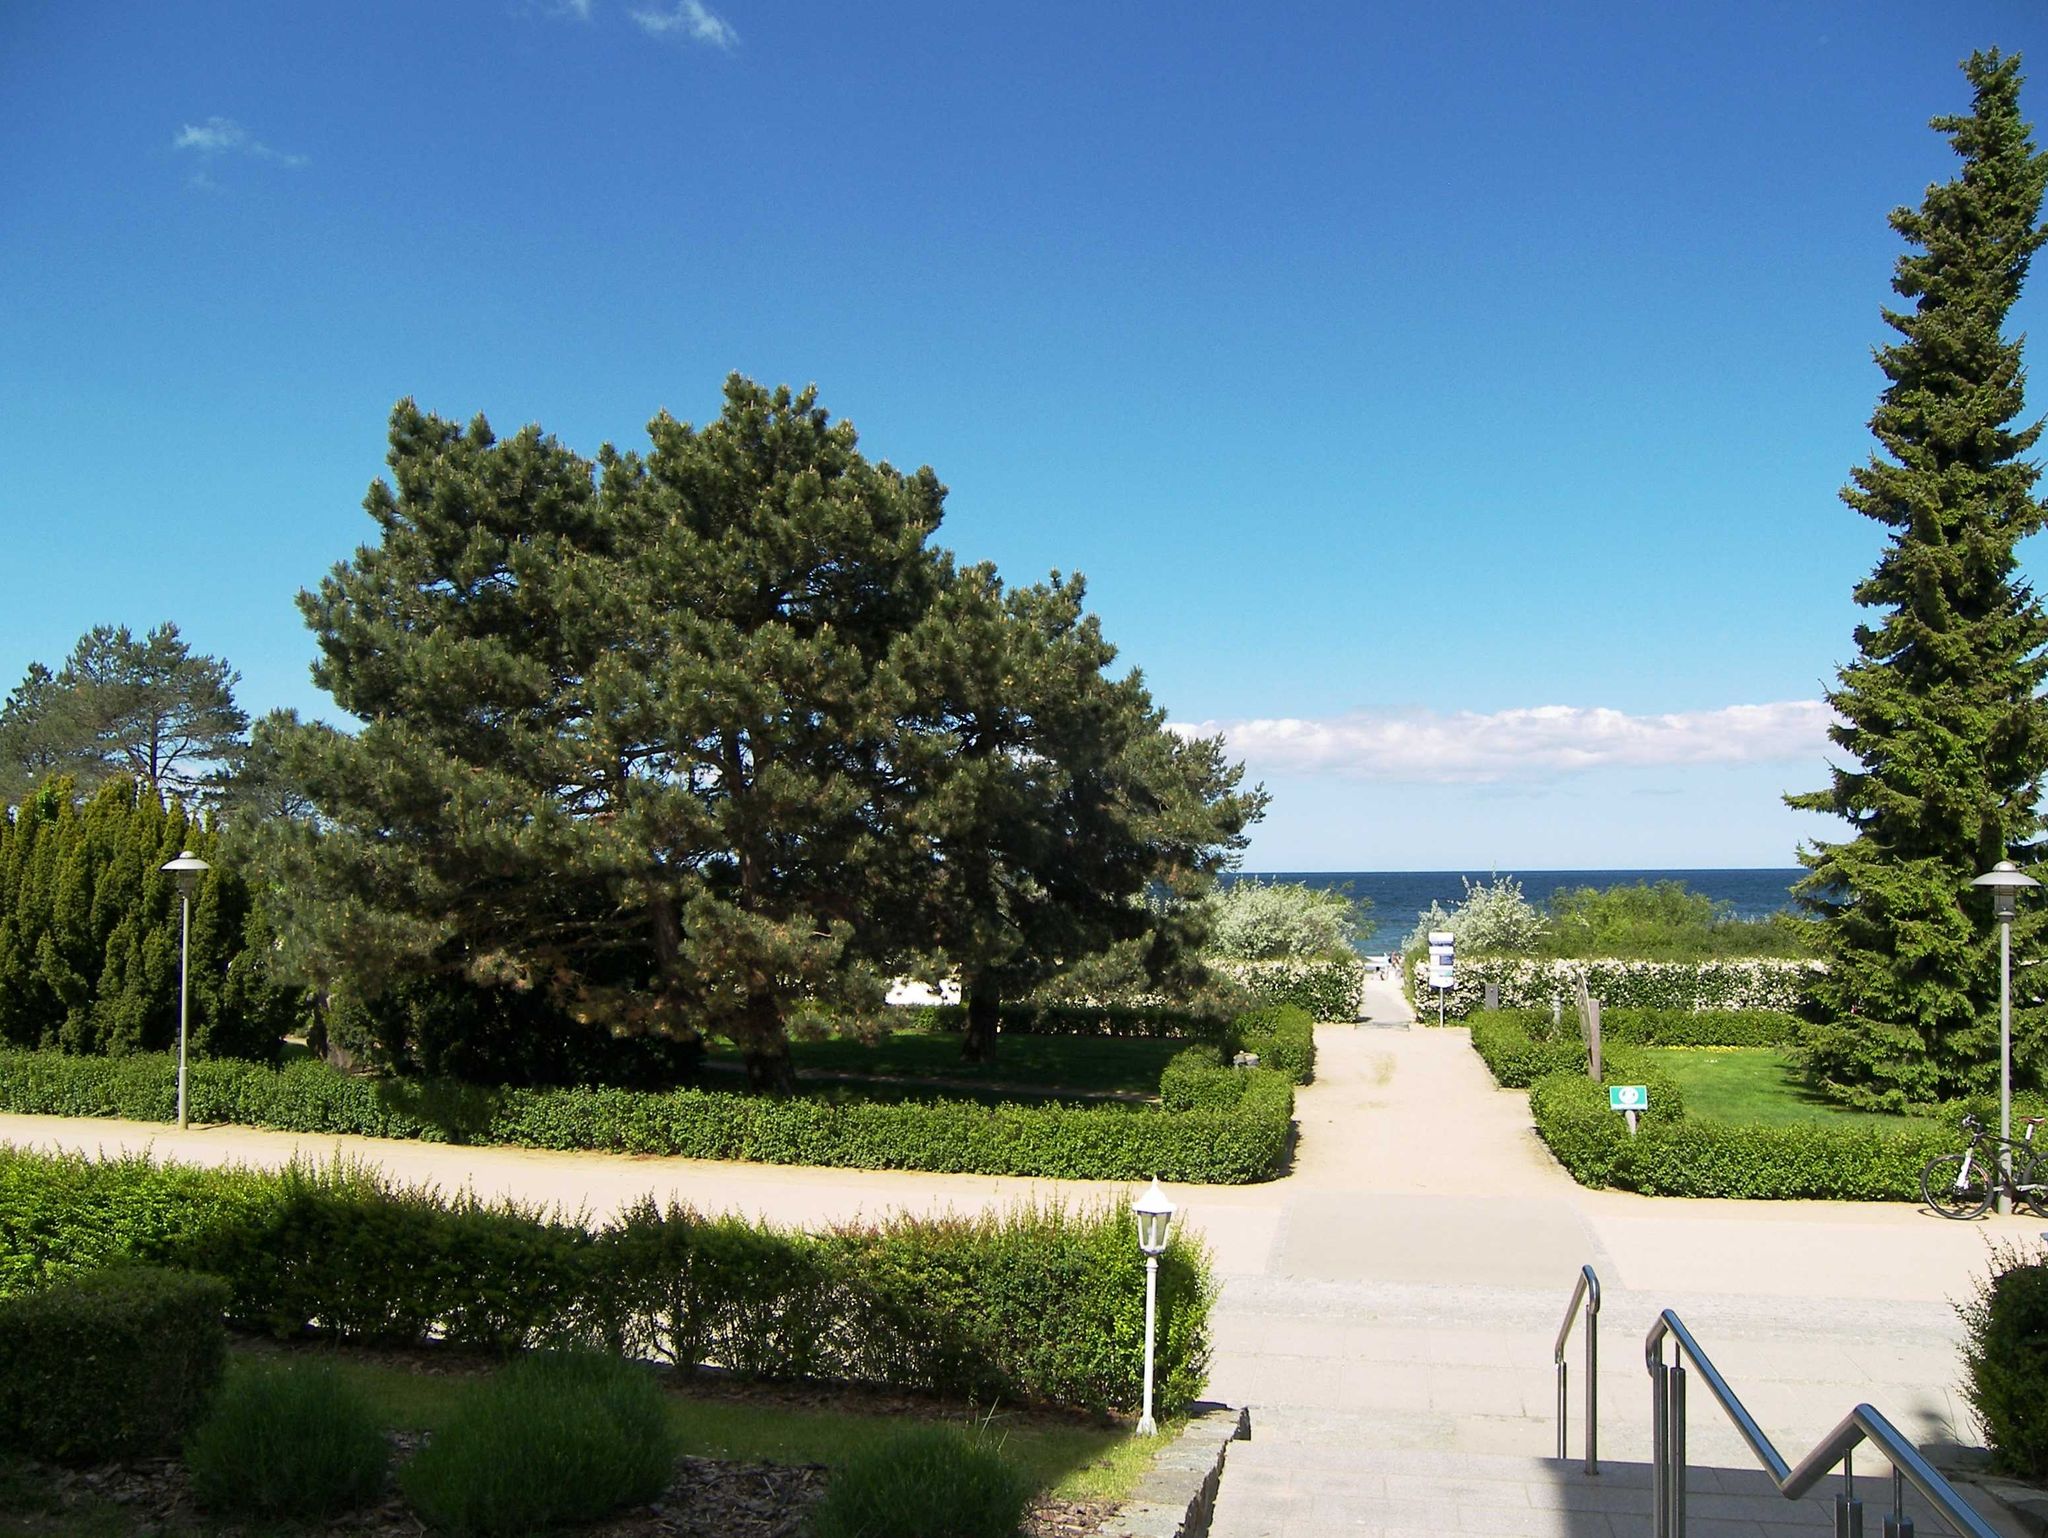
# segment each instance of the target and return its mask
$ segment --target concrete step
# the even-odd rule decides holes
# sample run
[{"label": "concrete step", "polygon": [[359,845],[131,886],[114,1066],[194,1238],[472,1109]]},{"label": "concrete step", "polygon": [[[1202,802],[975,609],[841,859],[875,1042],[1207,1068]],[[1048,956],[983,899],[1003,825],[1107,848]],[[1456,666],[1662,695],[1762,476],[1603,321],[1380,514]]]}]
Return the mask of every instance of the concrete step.
[{"label": "concrete step", "polygon": [[[1271,1437],[1262,1442],[1255,1419],[1253,1441],[1231,1447],[1216,1508],[1211,1538],[1321,1538],[1325,1535],[1505,1535],[1509,1538],[1644,1538],[1652,1526],[1652,1475],[1646,1462],[1607,1462],[1592,1476],[1576,1460],[1472,1454],[1413,1447],[1359,1447],[1333,1458],[1327,1448],[1310,1458],[1305,1444]],[[1786,1500],[1757,1468],[1695,1463],[1687,1475],[1688,1538],[1825,1538],[1833,1529],[1837,1476],[1801,1500]],[[1856,1493],[1865,1504],[1865,1531],[1879,1533],[1890,1507],[1891,1481],[1866,1467]],[[1917,1495],[1907,1491],[1906,1512],[1929,1538],[1946,1531],[1945,1524]],[[1979,1502],[1984,1515],[2004,1532],[2009,1518]]]}]

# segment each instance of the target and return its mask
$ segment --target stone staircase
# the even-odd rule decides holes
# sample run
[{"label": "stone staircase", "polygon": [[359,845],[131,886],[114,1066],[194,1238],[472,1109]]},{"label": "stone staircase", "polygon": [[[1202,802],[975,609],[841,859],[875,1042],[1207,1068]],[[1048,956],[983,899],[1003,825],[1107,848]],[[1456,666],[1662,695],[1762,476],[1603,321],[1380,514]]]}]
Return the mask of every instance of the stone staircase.
[{"label": "stone staircase", "polygon": [[[1212,1529],[1215,1538],[1304,1538],[1308,1535],[1503,1535],[1507,1538],[1644,1538],[1652,1531],[1651,1472],[1646,1462],[1602,1463],[1599,1474],[1589,1476],[1577,1460],[1442,1451],[1401,1446],[1336,1446],[1288,1441],[1280,1431],[1262,1437],[1255,1412],[1252,1440],[1231,1446]],[[1688,1538],[1823,1538],[1833,1532],[1836,1480],[1826,1481],[1819,1492],[1797,1501],[1785,1500],[1760,1470],[1695,1464],[1688,1476]],[[1872,1459],[1858,1488],[1867,1533],[1880,1534],[1889,1505],[1889,1478],[1869,1479]],[[1906,1509],[1918,1532],[1936,1538],[1946,1527],[1910,1490]],[[2004,1514],[1993,1503],[1977,1501],[1980,1510],[1997,1526]]]}]

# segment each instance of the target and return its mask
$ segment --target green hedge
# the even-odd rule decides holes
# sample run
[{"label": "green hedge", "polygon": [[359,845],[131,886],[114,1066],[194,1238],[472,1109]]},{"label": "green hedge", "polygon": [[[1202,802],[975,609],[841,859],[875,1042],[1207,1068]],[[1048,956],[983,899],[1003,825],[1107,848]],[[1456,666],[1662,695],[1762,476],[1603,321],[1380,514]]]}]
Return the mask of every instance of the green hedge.
[{"label": "green hedge", "polygon": [[[1162,1006],[1016,1002],[1003,1004],[998,1011],[999,1030],[1005,1034],[1102,1036],[1220,1041],[1228,1021],[1219,1014]],[[962,1005],[901,1005],[898,1012],[909,1022],[957,1032],[965,1030],[966,1012]]]},{"label": "green hedge", "polygon": [[1919,1200],[1918,1172],[1928,1159],[1961,1146],[1958,1133],[1948,1126],[1868,1127],[1833,1122],[1781,1127],[1743,1126],[1688,1119],[1673,1087],[1661,1087],[1654,1073],[1634,1080],[1650,1083],[1651,1112],[1632,1139],[1622,1118],[1607,1108],[1606,1091],[1580,1074],[1551,1075],[1533,1087],[1530,1104],[1537,1130],[1566,1169],[1584,1185],[1617,1187],[1656,1195],[1764,1199]]},{"label": "green hedge", "polygon": [[[174,1450],[202,1418],[224,1372],[226,1347],[221,1317],[231,1295],[225,1281],[133,1264],[56,1280],[53,1285],[12,1296],[0,1294],[0,1444],[56,1461],[84,1463]],[[61,1206],[38,1216],[44,1225],[61,1227],[67,1219]],[[17,1248],[10,1234],[9,1259]]]},{"label": "green hedge", "polygon": [[[1554,1000],[1569,1013],[1576,997],[1576,976],[1583,971],[1589,992],[1606,1009],[1798,1011],[1804,999],[1806,981],[1818,964],[1800,961],[1755,959],[1673,963],[1605,959],[1548,961],[1529,958],[1459,955],[1456,967],[1457,984],[1445,999],[1446,1017],[1460,1020],[1481,1007],[1486,983],[1497,984],[1499,1006],[1549,1008]],[[1416,963],[1410,980],[1418,1014],[1435,1015],[1436,992],[1426,987],[1426,965]]]},{"label": "green hedge", "polygon": [[1625,1008],[1602,1009],[1603,1041],[1658,1047],[1773,1047],[1797,1045],[1801,1022],[1788,1011],[1773,1009],[1665,1009]]},{"label": "green hedge", "polygon": [[1350,1021],[1357,1019],[1364,964],[1356,958],[1345,960],[1225,963],[1215,965],[1215,971],[1235,983],[1261,1005],[1293,1005],[1308,1012],[1312,1019]]},{"label": "green hedge", "polygon": [[[998,1217],[895,1218],[885,1225],[847,1225],[814,1235],[643,1203],[594,1230],[535,1210],[401,1187],[346,1165],[276,1174],[37,1155],[0,1146],[0,1296],[118,1261],[204,1265],[225,1280],[231,1318],[284,1336],[315,1329],[345,1339],[410,1345],[430,1340],[503,1349],[575,1342],[687,1366],[711,1362],[750,1377],[835,1379],[1090,1410],[1132,1408],[1140,1385],[1145,1284],[1127,1209],[1022,1208]],[[1160,1263],[1159,1400],[1168,1414],[1199,1396],[1207,1369],[1212,1282],[1202,1248],[1176,1237]]]},{"label": "green hedge", "polygon": [[[1280,1075],[1246,1093],[1235,1110],[1178,1113],[1136,1104],[985,1106],[968,1101],[832,1102],[689,1090],[660,1093],[611,1088],[527,1089],[353,1078],[320,1062],[300,1061],[280,1070],[228,1059],[193,1063],[189,1095],[193,1120],[262,1126],[288,1131],[793,1164],[1086,1179],[1162,1179],[1190,1183],[1241,1184],[1273,1178],[1283,1155],[1293,1110],[1292,1089]],[[112,1059],[0,1051],[0,1111],[169,1122],[175,1115],[175,1065],[167,1055]]]},{"label": "green hedge", "polygon": [[1316,1055],[1313,1014],[1302,1006],[1278,1003],[1242,1012],[1232,1023],[1229,1047],[1232,1052],[1249,1052],[1258,1055],[1260,1067],[1279,1071],[1296,1084],[1309,1084],[1315,1077]]},{"label": "green hedge", "polygon": [[1996,1470],[2036,1484],[2048,1478],[2048,1262],[2024,1256],[2015,1245],[1994,1246],[1989,1274],[1979,1280],[1974,1296],[1957,1306],[1965,1329],[1965,1393],[1982,1427]]},{"label": "green hedge", "polygon": [[1548,1011],[1531,1009],[1476,1010],[1468,1018],[1472,1046],[1486,1064],[1499,1086],[1525,1089],[1547,1074],[1566,1071],[1585,1072],[1586,1054],[1574,1026],[1568,1023],[1562,1031],[1554,1030]]},{"label": "green hedge", "polygon": [[1170,1111],[1217,1110],[1233,1109],[1240,1104],[1251,1081],[1248,1071],[1234,1068],[1223,1062],[1221,1053],[1217,1048],[1196,1046],[1184,1050],[1171,1058],[1160,1076],[1161,1103]]}]

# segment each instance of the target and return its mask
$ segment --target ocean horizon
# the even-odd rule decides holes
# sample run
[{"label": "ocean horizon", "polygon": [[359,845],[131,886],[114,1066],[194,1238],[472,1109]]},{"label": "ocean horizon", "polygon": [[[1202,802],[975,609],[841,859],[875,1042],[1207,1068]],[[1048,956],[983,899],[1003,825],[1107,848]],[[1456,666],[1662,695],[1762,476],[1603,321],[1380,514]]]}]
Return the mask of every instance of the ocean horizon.
[{"label": "ocean horizon", "polygon": [[1807,873],[1800,867],[1781,868],[1656,868],[1589,870],[1550,870],[1528,869],[1421,871],[1247,871],[1226,873],[1224,880],[1286,881],[1322,888],[1350,887],[1351,895],[1372,904],[1357,941],[1361,952],[1382,952],[1401,942],[1434,900],[1449,908],[1463,899],[1465,881],[1477,883],[1513,876],[1533,903],[1542,908],[1557,889],[1608,886],[1675,880],[1717,902],[1726,903],[1734,917],[1756,921],[1793,908],[1790,887]]}]

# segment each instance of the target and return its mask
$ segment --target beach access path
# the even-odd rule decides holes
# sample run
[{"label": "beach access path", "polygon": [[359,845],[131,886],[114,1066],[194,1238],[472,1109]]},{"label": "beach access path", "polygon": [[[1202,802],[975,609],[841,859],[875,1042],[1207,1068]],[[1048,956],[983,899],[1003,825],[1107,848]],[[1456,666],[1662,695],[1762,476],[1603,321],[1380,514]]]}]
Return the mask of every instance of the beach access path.
[{"label": "beach access path", "polygon": [[[1184,1225],[1209,1245],[1220,1281],[1210,1395],[1253,1407],[1254,1441],[1231,1455],[1245,1476],[1225,1480],[1218,1535],[1315,1532],[1294,1474],[1258,1461],[1282,1446],[1327,1457],[1547,1454],[1555,1449],[1552,1341],[1580,1265],[1592,1263],[1602,1280],[1601,1445],[1607,1458],[1643,1459],[1648,1449],[1648,1388],[1640,1342],[1659,1308],[1675,1307],[1783,1450],[1797,1458],[1855,1402],[1870,1401],[1919,1441],[1975,1440],[1958,1389],[1960,1328],[1953,1306],[1985,1271],[1990,1241],[2034,1241],[2044,1224],[2020,1216],[1952,1224],[1906,1204],[1676,1200],[1581,1189],[1552,1162],[1530,1126],[1526,1093],[1496,1089],[1462,1029],[1415,1026],[1397,988],[1371,982],[1361,1022],[1320,1027],[1318,1080],[1298,1095],[1299,1140],[1291,1173],[1263,1186],[1173,1188]],[[967,1212],[1029,1199],[1128,1203],[1130,1185],[803,1168],[291,1135],[253,1130],[0,1115],[0,1141],[26,1146],[277,1167],[293,1157],[362,1159],[399,1178],[604,1216],[645,1195],[805,1226],[908,1212]],[[1691,1416],[1696,1459],[1749,1462],[1702,1393]],[[1582,1411],[1578,1341],[1572,1345],[1574,1445]],[[1754,1525],[1694,1538],[1759,1538]],[[1302,1463],[1302,1488],[1321,1478]]]}]

